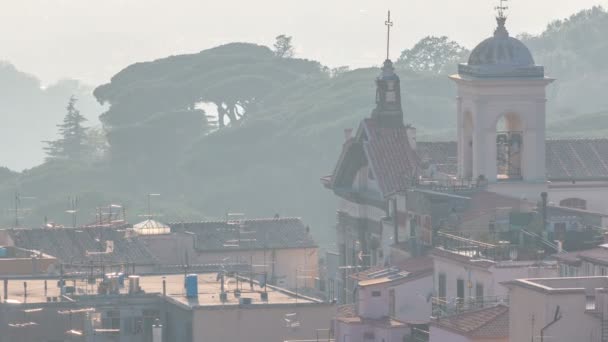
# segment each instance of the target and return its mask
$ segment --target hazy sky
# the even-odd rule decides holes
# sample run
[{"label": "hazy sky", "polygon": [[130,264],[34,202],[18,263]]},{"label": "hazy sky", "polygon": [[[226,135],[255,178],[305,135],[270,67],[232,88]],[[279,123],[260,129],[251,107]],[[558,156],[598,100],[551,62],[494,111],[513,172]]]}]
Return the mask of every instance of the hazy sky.
[{"label": "hazy sky", "polygon": [[[276,35],[283,33],[293,36],[298,56],[319,60],[330,66],[348,65],[357,66],[379,64],[383,58],[385,28],[383,24],[387,9],[391,8],[395,24],[393,32],[393,57],[426,35],[447,35],[471,48],[494,30],[493,9],[498,2],[493,0],[196,0],[0,0],[0,60],[8,60],[22,70],[34,74],[47,83],[66,77],[77,78],[93,84],[105,82],[114,74],[131,63],[159,58],[169,55],[196,52],[225,42],[244,41],[270,45]],[[553,19],[566,17],[581,9],[599,4],[607,6],[608,0],[510,0],[508,27],[512,34],[524,32],[538,33]]]}]

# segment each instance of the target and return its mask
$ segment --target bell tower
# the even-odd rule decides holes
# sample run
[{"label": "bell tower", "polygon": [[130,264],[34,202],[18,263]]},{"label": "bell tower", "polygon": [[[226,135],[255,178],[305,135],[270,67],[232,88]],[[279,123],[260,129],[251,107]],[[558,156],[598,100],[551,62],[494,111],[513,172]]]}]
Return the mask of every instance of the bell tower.
[{"label": "bell tower", "polygon": [[380,124],[393,125],[403,125],[403,114],[401,102],[400,78],[396,75],[392,61],[390,59],[390,30],[393,25],[389,11],[387,20],[385,24],[387,27],[387,56],[385,60],[380,74],[376,80],[376,107],[372,113],[372,117],[378,120]]},{"label": "bell tower", "polygon": [[520,41],[509,36],[506,26],[505,6],[501,2],[496,20],[498,24],[493,36],[480,43],[472,52],[468,63],[459,65],[458,74],[451,76],[457,87],[458,171],[459,177],[466,179],[485,179],[490,183],[519,182],[545,184],[546,180],[545,152],[546,88],[553,80],[545,77],[544,68],[536,65],[529,49]]}]

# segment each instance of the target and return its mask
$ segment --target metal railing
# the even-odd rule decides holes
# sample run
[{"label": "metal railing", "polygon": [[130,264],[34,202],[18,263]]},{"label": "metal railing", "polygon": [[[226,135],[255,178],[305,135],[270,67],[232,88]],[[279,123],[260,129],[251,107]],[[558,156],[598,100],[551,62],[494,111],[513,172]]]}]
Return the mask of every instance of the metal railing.
[{"label": "metal railing", "polygon": [[448,298],[433,297],[431,302],[432,304],[432,318],[440,318],[454,315],[470,311],[493,307],[501,304],[508,306],[509,302],[508,296],[485,296],[483,297],[453,298],[447,299]]}]

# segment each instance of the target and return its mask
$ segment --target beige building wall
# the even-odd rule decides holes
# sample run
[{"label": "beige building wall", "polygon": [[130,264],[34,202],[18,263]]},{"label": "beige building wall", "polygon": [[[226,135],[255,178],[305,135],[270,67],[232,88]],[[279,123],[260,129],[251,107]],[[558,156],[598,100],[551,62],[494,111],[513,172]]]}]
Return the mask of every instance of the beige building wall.
[{"label": "beige building wall", "polygon": [[509,316],[510,324],[509,329],[510,341],[540,341],[541,329],[553,320],[557,306],[559,305],[563,318],[545,331],[545,341],[565,342],[580,341],[600,341],[600,320],[592,315],[585,312],[586,300],[584,292],[550,295],[518,286],[512,288],[510,292],[510,307]]},{"label": "beige building wall", "polygon": [[608,182],[577,182],[576,184],[572,184],[572,182],[564,182],[560,183],[551,183],[549,186],[549,202],[553,203],[554,205],[559,206],[560,202],[566,199],[575,198],[583,199],[587,201],[587,210],[590,211],[604,214],[608,214],[608,201],[605,200],[608,198]]},{"label": "beige building wall", "polygon": [[319,275],[318,264],[318,247],[257,250],[230,249],[228,248],[224,251],[199,251],[194,248],[194,235],[179,233],[175,234],[149,237],[140,237],[152,251],[162,265],[184,265],[187,256],[189,265],[204,264],[239,263],[253,264],[255,272],[261,274],[267,272],[269,281],[274,273],[278,286],[289,288],[301,287],[314,288]]},{"label": "beige building wall", "polygon": [[[330,329],[331,321],[336,312],[336,306],[328,304],[303,304],[298,306],[290,305],[270,305],[266,307],[257,306],[250,308],[220,308],[207,308],[195,309],[193,321],[193,341],[232,342],[246,341],[251,342],[279,342],[287,340],[315,340],[317,329]],[[285,320],[285,315],[295,313],[301,326],[295,327],[288,327]],[[323,331],[320,336],[327,336],[327,331]]]},{"label": "beige building wall", "polygon": [[47,257],[45,258],[12,258],[0,259],[0,276],[7,275],[27,275],[46,274],[56,270],[55,266],[57,262],[56,258]]}]

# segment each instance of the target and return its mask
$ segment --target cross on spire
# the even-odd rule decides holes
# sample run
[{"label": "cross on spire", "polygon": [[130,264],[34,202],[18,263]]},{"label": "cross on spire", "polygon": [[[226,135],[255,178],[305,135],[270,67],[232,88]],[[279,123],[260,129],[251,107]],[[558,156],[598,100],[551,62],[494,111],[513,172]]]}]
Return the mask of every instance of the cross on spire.
[{"label": "cross on spire", "polygon": [[505,12],[505,11],[509,9],[509,8],[505,3],[509,0],[499,0],[499,5],[495,7],[495,11],[496,9],[498,13],[498,18],[504,19],[505,17],[506,19]]},{"label": "cross on spire", "polygon": [[387,20],[386,19],[385,24],[387,27],[387,55],[386,59],[389,60],[390,54],[390,30],[394,23],[391,20],[391,14],[389,9]]}]

